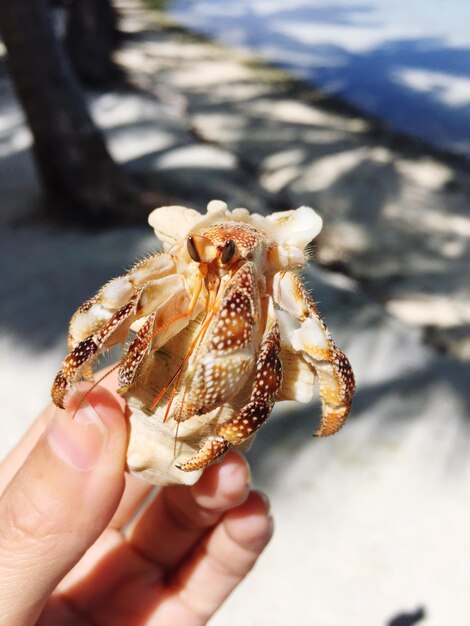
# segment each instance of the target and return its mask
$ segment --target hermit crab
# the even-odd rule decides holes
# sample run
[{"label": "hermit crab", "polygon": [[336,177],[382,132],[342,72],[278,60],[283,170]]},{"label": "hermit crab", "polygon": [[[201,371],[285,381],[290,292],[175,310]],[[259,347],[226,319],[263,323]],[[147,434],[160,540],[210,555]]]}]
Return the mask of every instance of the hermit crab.
[{"label": "hermit crab", "polygon": [[61,408],[70,387],[79,379],[92,379],[96,357],[120,343],[126,347],[118,364],[118,392],[125,397],[130,409],[127,463],[130,471],[158,484],[195,482],[203,469],[224,455],[233,446],[246,445],[269,417],[276,400],[311,401],[317,378],[323,413],[316,436],[335,434],[348,417],[355,385],[349,361],[334,342],[298,274],[305,262],[305,248],[322,228],[321,218],[308,206],[264,216],[240,208],[230,211],[222,201],[211,201],[205,215],[180,205],[155,209],[148,218],[164,250],[136,264],[128,273],[111,280],[77,310],[70,323],[69,352],[52,386],[52,399]]}]

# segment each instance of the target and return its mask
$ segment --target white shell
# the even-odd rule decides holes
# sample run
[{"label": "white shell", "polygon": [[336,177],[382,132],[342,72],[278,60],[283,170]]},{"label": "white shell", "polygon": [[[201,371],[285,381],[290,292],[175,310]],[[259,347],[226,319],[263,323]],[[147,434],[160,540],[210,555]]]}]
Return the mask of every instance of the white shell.
[{"label": "white shell", "polygon": [[146,374],[146,378],[132,387],[124,396],[131,411],[129,419],[130,433],[127,456],[127,464],[130,472],[141,477],[150,482],[161,485],[178,483],[187,484],[194,484],[202,472],[184,472],[176,467],[176,463],[187,460],[197,451],[207,437],[213,434],[218,424],[224,422],[233,415],[233,409],[229,407],[217,410],[203,416],[196,416],[178,425],[173,419],[163,422],[169,397],[169,391],[164,395],[154,411],[149,408],[165,384],[169,381],[183,359],[189,346],[199,327],[198,322],[193,322],[158,351],[154,355],[153,362]]}]

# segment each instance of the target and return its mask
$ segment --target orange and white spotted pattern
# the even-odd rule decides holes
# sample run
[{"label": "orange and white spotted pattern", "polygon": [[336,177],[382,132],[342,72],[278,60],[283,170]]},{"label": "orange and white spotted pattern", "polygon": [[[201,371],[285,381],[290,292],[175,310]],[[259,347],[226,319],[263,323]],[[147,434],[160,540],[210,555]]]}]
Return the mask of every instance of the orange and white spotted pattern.
[{"label": "orange and white spotted pattern", "polygon": [[[305,262],[304,249],[321,229],[321,218],[308,207],[264,217],[241,208],[230,211],[222,202],[211,202],[206,216],[184,207],[164,207],[153,212],[149,219],[165,250],[139,263],[128,273],[109,282],[77,311],[71,320],[68,353],[53,384],[52,399],[63,408],[68,390],[77,380],[90,377],[96,357],[117,344],[127,345],[118,367],[119,391],[124,397],[137,386],[147,384],[147,373],[157,353],[163,356],[166,344],[192,322],[199,324],[198,331],[167,386],[155,400],[155,405],[166,404],[164,422],[171,421],[178,424],[226,407],[238,407],[201,442],[198,450],[176,466],[183,472],[193,472],[204,468],[227,452],[230,447],[240,445],[252,437],[269,417],[282,388],[284,397],[297,398],[294,390],[287,394],[284,388],[296,389],[291,372],[285,371],[286,383],[283,388],[283,368],[296,360],[298,370],[318,379],[322,410],[320,425],[315,434],[320,436],[334,434],[348,418],[355,387],[354,378],[348,359],[333,342],[325,324],[296,273]],[[128,338],[132,330],[135,334],[129,343]]]}]

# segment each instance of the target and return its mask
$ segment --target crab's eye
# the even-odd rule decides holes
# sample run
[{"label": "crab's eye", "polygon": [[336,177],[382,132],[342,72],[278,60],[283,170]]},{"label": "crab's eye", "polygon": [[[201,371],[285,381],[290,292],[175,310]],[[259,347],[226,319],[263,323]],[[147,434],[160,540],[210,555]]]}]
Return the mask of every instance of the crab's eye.
[{"label": "crab's eye", "polygon": [[192,236],[190,236],[187,240],[187,249],[190,256],[194,261],[199,263],[201,260],[198,252],[194,244],[194,241]]},{"label": "crab's eye", "polygon": [[225,244],[223,248],[221,256],[221,260],[222,264],[226,264],[230,262],[235,254],[236,248],[235,242],[232,240],[228,240]]}]

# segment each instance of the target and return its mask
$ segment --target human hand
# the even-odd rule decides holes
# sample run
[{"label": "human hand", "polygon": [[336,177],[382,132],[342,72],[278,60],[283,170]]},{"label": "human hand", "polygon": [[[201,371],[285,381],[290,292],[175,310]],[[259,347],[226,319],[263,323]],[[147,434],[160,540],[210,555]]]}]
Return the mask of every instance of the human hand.
[{"label": "human hand", "polygon": [[191,487],[173,486],[164,488],[148,503],[153,486],[125,474],[126,425],[122,402],[99,386],[91,391],[73,419],[73,411],[60,411],[51,406],[42,414],[0,468],[0,626],[29,626],[36,623],[42,626],[147,626],[176,625],[193,626],[205,624],[251,568],[271,537],[272,524],[265,497],[249,489],[249,470],[246,462],[239,454],[229,453],[222,462],[207,469],[197,484]]}]

